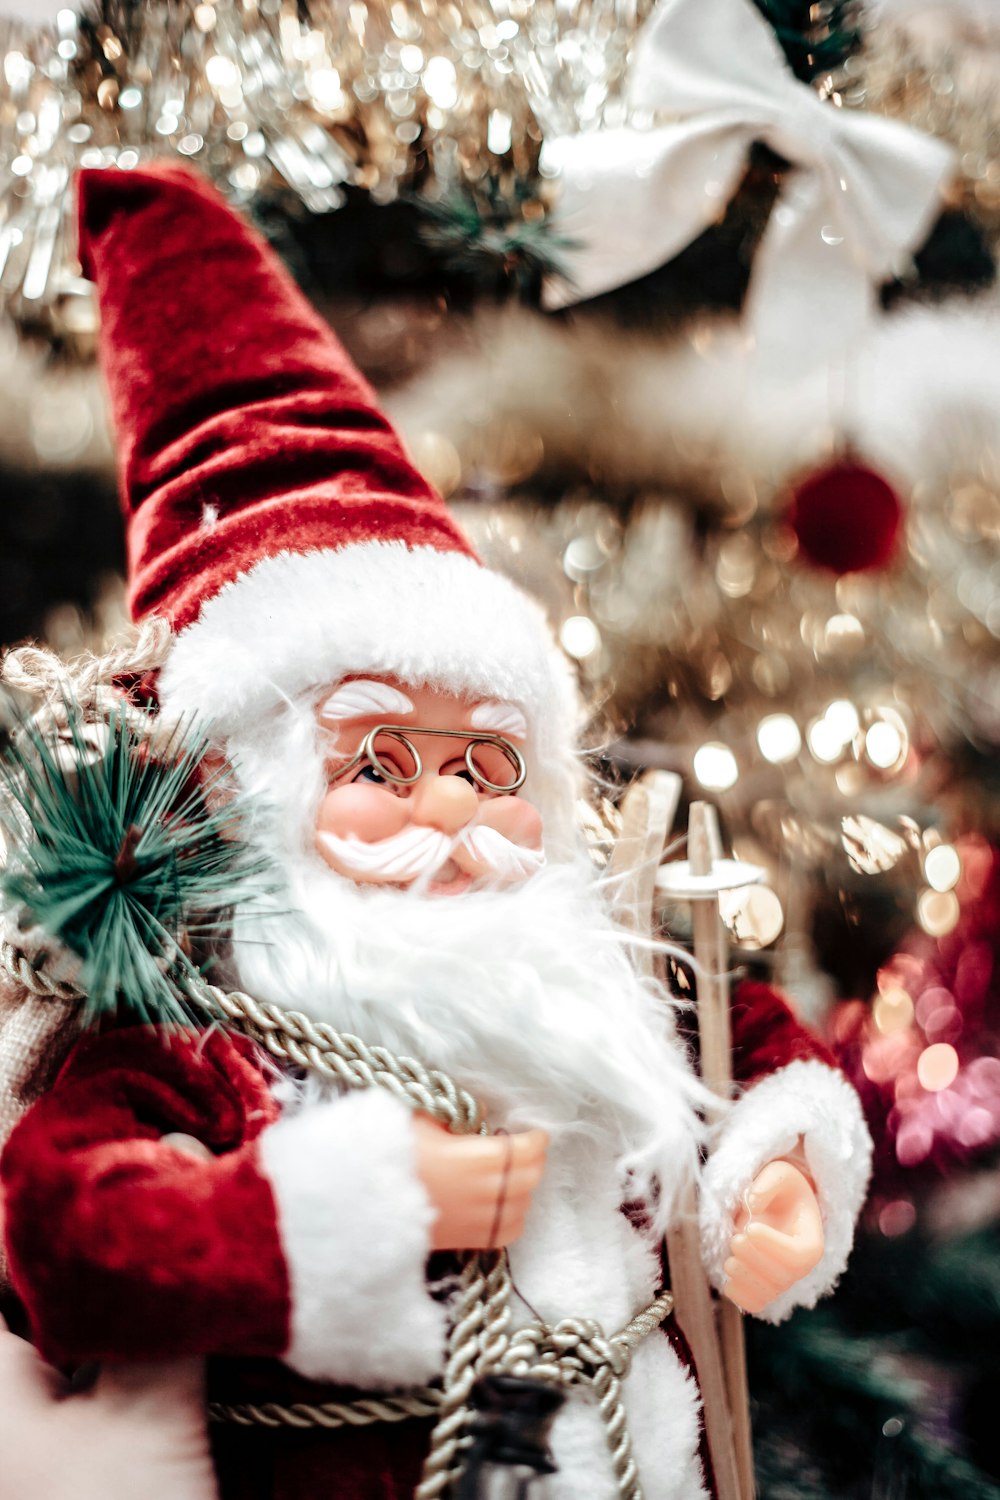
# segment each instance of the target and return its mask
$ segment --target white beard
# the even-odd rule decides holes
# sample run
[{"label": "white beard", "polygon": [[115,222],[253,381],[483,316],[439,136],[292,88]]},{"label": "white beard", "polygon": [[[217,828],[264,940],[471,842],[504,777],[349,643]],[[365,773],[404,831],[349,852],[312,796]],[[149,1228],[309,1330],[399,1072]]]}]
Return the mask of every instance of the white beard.
[{"label": "white beard", "polygon": [[312,846],[318,808],[326,787],[323,756],[311,710],[291,701],[283,712],[227,746],[248,801],[243,832],[248,842],[277,864],[285,888],[238,911],[232,940],[235,978],[254,997],[297,1010],[447,1073],[479,1100],[492,1127],[544,1127],[553,1136],[592,1142],[618,1162],[624,1196],[642,1197],[662,1228],[682,1185],[696,1170],[701,1130],[697,1111],[707,1099],[675,1037],[672,1003],[660,984],[638,978],[630,962],[627,934],[609,917],[588,859],[550,863],[520,885],[434,897],[412,890],[354,884],[330,869]]},{"label": "white beard", "polygon": [[[251,796],[244,834],[279,864],[286,889],[237,913],[232,958],[239,983],[251,993],[441,1069],[476,1096],[494,1128],[545,1127],[552,1136],[543,1177],[510,1260],[520,1297],[513,1299],[512,1316],[521,1323],[537,1308],[546,1319],[586,1315],[613,1332],[649,1301],[660,1281],[659,1243],[681,1189],[696,1172],[700,1134],[698,1111],[707,1101],[675,1036],[672,1004],[660,985],[637,977],[630,963],[628,935],[611,921],[589,861],[552,862],[518,886],[433,897],[419,891],[355,885],[330,869],[311,845],[325,782],[313,724],[293,706],[235,747],[240,783]],[[624,1397],[648,1500],[707,1500],[698,1454],[699,1392],[666,1340],[653,1336],[641,1346]],[[556,1420],[552,1442],[560,1472],[545,1483],[552,1500],[613,1500],[618,1494],[602,1418],[587,1401],[571,1401]],[[651,1222],[640,1230],[619,1208],[626,1201],[644,1200]],[[310,1100],[315,1083],[288,1090]]]},{"label": "white beard", "polygon": [[626,937],[603,910],[592,869],[584,862],[545,868],[519,887],[433,898],[414,892],[354,885],[327,869],[318,856],[307,854],[286,859],[287,892],[238,915],[232,954],[239,983],[255,997],[293,1008],[448,1073],[480,1101],[491,1124],[517,1130],[541,1125],[554,1137],[586,1138],[618,1159],[623,1196],[643,1197],[662,1226],[677,1192],[696,1167],[699,1130],[695,1106],[703,1097],[673,1032],[673,1016],[660,986],[638,979],[629,962]]}]

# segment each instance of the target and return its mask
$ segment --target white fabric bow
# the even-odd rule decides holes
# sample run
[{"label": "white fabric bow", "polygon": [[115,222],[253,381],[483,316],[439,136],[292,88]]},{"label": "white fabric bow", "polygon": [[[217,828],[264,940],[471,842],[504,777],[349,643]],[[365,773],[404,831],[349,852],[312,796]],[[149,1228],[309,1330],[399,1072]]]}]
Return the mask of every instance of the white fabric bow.
[{"label": "white fabric bow", "polygon": [[897,122],[825,103],[790,71],[772,30],[749,0],[661,0],[637,40],[626,94],[630,109],[669,115],[669,122],[642,129],[630,126],[555,139],[544,146],[543,169],[562,180],[553,217],[556,229],[574,243],[568,254],[569,281],[553,281],[545,292],[548,308],[576,303],[636,279],[663,265],[720,217],[744,174],[751,143],[761,140],[792,164],[758,248],[744,312],[762,355],[816,359],[856,337],[874,310],[876,286],[906,267],[940,211],[940,188],[956,161],[950,146]]}]

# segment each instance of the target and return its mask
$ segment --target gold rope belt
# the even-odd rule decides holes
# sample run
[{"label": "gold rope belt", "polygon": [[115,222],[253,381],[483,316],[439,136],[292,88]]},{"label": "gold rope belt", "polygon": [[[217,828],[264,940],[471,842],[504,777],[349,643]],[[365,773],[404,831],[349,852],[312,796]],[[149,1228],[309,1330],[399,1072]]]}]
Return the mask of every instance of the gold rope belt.
[{"label": "gold rope belt", "polygon": [[[471,1253],[464,1262],[441,1386],[420,1388],[394,1395],[366,1396],[350,1403],[209,1405],[210,1418],[243,1426],[332,1429],[433,1416],[436,1421],[415,1500],[440,1500],[461,1472],[470,1437],[473,1386],[486,1375],[503,1374],[549,1382],[564,1389],[587,1388],[593,1393],[602,1417],[621,1500],[642,1500],[642,1490],[633,1455],[622,1392],[634,1347],[665,1320],[674,1307],[671,1292],[663,1292],[618,1333],[608,1337],[595,1320],[568,1318],[550,1326],[537,1321],[512,1331],[510,1305],[512,1286],[505,1253]],[[382,1087],[413,1108],[422,1110],[459,1133],[489,1133],[477,1101],[445,1074],[292,1011],[192,979],[183,986],[190,1001],[217,1020],[221,1017],[284,1063],[309,1070],[343,1087]],[[0,943],[0,967],[32,994],[70,1000],[80,994],[72,985],[50,979],[9,941]]]}]

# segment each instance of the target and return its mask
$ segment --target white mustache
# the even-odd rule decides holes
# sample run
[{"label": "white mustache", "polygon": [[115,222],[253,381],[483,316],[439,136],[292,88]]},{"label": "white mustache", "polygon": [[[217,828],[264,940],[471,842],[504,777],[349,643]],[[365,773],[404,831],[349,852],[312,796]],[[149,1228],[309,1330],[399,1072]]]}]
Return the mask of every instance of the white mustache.
[{"label": "white mustache", "polygon": [[494,828],[483,825],[465,829],[459,841],[459,846],[467,848],[479,864],[485,865],[499,876],[507,878],[525,878],[542,867],[545,862],[544,852],[515,844]]},{"label": "white mustache", "polygon": [[541,868],[545,861],[544,852],[515,845],[495,829],[483,826],[469,827],[456,837],[451,837],[434,828],[411,826],[398,834],[371,844],[352,836],[342,838],[325,831],[318,835],[319,841],[349,873],[361,876],[379,875],[401,883],[435,872],[464,847],[478,863],[500,878],[524,878]]}]

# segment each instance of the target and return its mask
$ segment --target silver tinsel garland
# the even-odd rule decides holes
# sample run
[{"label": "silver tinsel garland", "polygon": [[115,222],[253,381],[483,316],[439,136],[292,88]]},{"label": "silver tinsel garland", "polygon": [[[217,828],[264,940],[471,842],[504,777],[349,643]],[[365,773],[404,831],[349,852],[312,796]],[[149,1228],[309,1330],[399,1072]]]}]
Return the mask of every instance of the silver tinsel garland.
[{"label": "silver tinsel garland", "polygon": [[[626,114],[621,90],[632,43],[653,2],[645,0],[379,0],[91,0],[80,11],[60,10],[54,23],[0,22],[0,303],[21,327],[88,348],[95,323],[92,307],[74,255],[70,184],[75,167],[115,164],[127,169],[153,155],[173,154],[194,161],[236,202],[246,204],[273,194],[289,195],[315,214],[337,209],[351,186],[384,204],[405,191],[440,200],[459,189],[490,185],[530,224],[545,218],[546,185],[537,172],[542,136],[621,123]],[[989,100],[979,79],[974,110],[961,106],[960,57],[934,63],[909,34],[883,24],[874,30],[866,56],[851,61],[843,78],[816,81],[838,103],[902,115],[959,141],[971,208],[992,225],[998,166],[996,89]]]},{"label": "silver tinsel garland", "polygon": [[5,23],[0,35],[0,301],[23,327],[48,329],[58,336],[86,335],[94,320],[74,259],[69,201],[71,176],[76,166],[133,166],[153,155],[174,154],[196,161],[233,201],[245,203],[273,191],[290,192],[313,214],[336,209],[348,183],[387,203],[403,189],[430,183],[435,195],[489,178],[523,183],[534,175],[542,135],[528,98],[551,95],[554,117],[599,120],[620,79],[638,16],[637,0],[599,0],[580,6],[571,21],[558,3],[499,0],[494,4],[396,0],[390,5],[311,0],[304,7],[285,0],[168,0],[164,3],[106,0],[80,11],[62,10],[51,28]]}]

